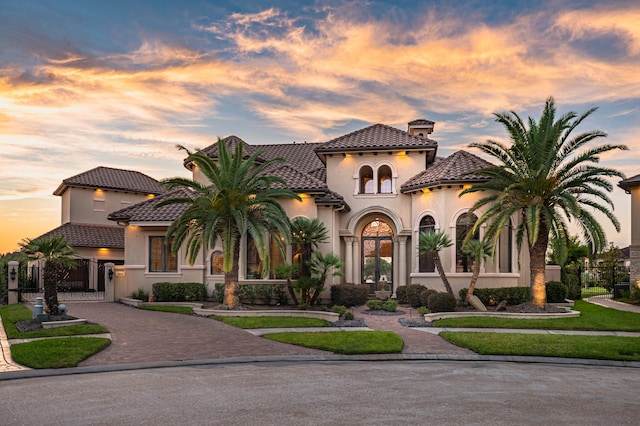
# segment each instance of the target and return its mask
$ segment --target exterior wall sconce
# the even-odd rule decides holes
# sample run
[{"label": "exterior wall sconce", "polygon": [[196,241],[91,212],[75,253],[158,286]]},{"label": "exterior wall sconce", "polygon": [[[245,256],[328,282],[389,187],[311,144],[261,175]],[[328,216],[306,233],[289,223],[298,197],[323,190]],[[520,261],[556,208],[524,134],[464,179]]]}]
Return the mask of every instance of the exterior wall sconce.
[{"label": "exterior wall sconce", "polygon": [[10,277],[11,281],[14,281],[16,278],[17,272],[14,265],[12,268],[10,272]]},{"label": "exterior wall sconce", "polygon": [[109,281],[112,281],[113,277],[114,274],[113,269],[109,269],[108,274]]}]

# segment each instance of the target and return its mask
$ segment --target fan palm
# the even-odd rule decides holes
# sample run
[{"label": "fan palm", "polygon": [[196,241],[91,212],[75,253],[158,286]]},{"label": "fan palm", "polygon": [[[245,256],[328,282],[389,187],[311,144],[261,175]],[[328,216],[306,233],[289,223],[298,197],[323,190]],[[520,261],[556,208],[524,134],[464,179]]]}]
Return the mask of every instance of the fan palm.
[{"label": "fan palm", "polygon": [[57,286],[68,276],[70,268],[75,268],[77,264],[74,251],[64,236],[46,236],[34,239],[26,239],[21,242],[21,250],[24,256],[29,260],[33,261],[42,260],[45,262],[43,275],[44,287],[44,297],[47,308],[50,315],[58,315],[58,309]]},{"label": "fan palm", "polygon": [[207,250],[215,245],[217,238],[221,239],[223,254],[223,270],[225,274],[224,304],[231,309],[238,306],[238,275],[241,237],[248,232],[255,242],[258,254],[263,263],[263,274],[269,274],[269,233],[276,233],[286,240],[274,239],[282,244],[289,241],[290,231],[290,222],[278,199],[287,198],[301,199],[289,189],[283,179],[268,173],[268,169],[281,159],[260,161],[258,151],[244,159],[244,144],[238,143],[233,154],[223,140],[218,140],[218,162],[200,150],[189,152],[186,161],[194,164],[208,181],[206,185],[186,178],[171,178],[161,182],[167,189],[184,188],[192,192],[193,196],[177,196],[165,199],[157,204],[156,208],[172,204],[187,204],[186,210],[167,228],[167,239],[173,239],[172,250],[175,254],[184,243],[189,263],[194,263],[201,249]]},{"label": "fan palm", "polygon": [[442,230],[433,232],[431,231],[425,232],[421,232],[419,236],[419,242],[418,249],[420,255],[431,255],[446,290],[450,295],[455,297],[451,286],[445,273],[441,260],[438,253],[445,248],[451,247],[453,244],[449,236]]},{"label": "fan palm", "polygon": [[562,259],[566,257],[569,235],[568,222],[575,221],[585,240],[593,252],[599,251],[606,246],[606,237],[602,227],[592,213],[601,212],[619,231],[620,225],[612,212],[614,206],[607,193],[613,189],[607,178],[624,178],[623,173],[610,168],[597,166],[601,154],[620,149],[629,149],[623,145],[607,144],[586,148],[588,143],[607,135],[597,129],[572,136],[572,131],[597,109],[593,108],[581,115],[571,111],[557,118],[554,99],[550,96],[547,100],[539,122],[530,117],[526,123],[514,112],[496,114],[496,120],[505,127],[511,140],[509,145],[491,140],[470,145],[499,160],[500,164],[471,172],[487,178],[486,182],[476,184],[460,193],[487,192],[474,205],[472,210],[485,210],[474,226],[474,230],[486,224],[485,237],[496,243],[503,227],[512,216],[521,215],[516,234],[519,252],[526,237],[530,255],[532,302],[542,308],[546,300],[545,278],[545,257],[550,240],[553,246],[554,253]]},{"label": "fan palm", "polygon": [[303,277],[309,277],[311,274],[309,262],[311,262],[313,250],[317,249],[319,244],[328,240],[328,231],[322,222],[316,218],[310,219],[303,217],[296,217],[291,222],[291,227],[292,243],[295,250],[300,252],[301,257],[300,268],[300,275]]}]

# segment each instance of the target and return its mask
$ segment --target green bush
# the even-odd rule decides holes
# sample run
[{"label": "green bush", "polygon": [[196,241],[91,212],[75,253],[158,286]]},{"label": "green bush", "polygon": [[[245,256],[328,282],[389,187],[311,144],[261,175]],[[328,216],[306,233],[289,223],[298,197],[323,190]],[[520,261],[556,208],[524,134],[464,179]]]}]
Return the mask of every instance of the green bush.
[{"label": "green bush", "polygon": [[396,312],[397,310],[397,303],[395,300],[391,299],[386,299],[382,304],[382,308],[384,311],[391,312]]},{"label": "green bush", "polygon": [[[502,300],[506,300],[509,305],[517,305],[528,302],[530,299],[530,287],[501,287],[497,288],[475,288],[473,294],[479,298],[486,306],[493,306],[499,304]],[[459,295],[462,300],[466,299],[467,288],[464,288],[459,291]]]},{"label": "green bush", "polygon": [[437,293],[437,291],[432,289],[426,288],[424,288],[422,292],[420,294],[420,299],[421,305],[419,306],[424,306],[425,308],[428,304],[428,298],[429,298],[431,294]]},{"label": "green bush", "polygon": [[256,286],[252,284],[245,284],[239,286],[239,295],[240,299],[251,304],[255,304],[257,295]]},{"label": "green bush", "polygon": [[631,283],[630,286],[630,292],[629,297],[632,302],[640,302],[640,287],[635,283]]},{"label": "green bush", "polygon": [[334,305],[332,308],[332,312],[336,313],[340,315],[344,315],[347,311],[348,313],[348,309],[346,306],[342,305]]},{"label": "green bush", "polygon": [[276,302],[279,305],[287,305],[288,303],[288,296],[284,285],[275,285],[274,288],[274,294]]},{"label": "green bush", "polygon": [[354,320],[355,318],[354,314],[352,312],[348,311],[342,315],[342,316],[344,320]]},{"label": "green bush", "polygon": [[425,306],[420,306],[417,311],[419,315],[424,315],[429,313],[430,312],[428,308]]},{"label": "green bush", "polygon": [[446,292],[437,292],[430,295],[428,299],[428,304],[427,306],[431,313],[440,312],[454,312],[457,304],[455,297]]},{"label": "green bush", "polygon": [[179,283],[167,282],[153,283],[153,294],[157,302],[172,302],[195,301],[204,301],[206,298],[205,284],[196,282]]},{"label": "green bush", "polygon": [[376,299],[372,299],[367,302],[367,306],[369,309],[370,310],[382,310],[383,308],[383,301]]},{"label": "green bush", "polygon": [[137,291],[133,292],[130,296],[130,298],[147,302],[149,298],[149,293],[142,289],[138,289]]},{"label": "green bush", "polygon": [[562,283],[558,281],[550,281],[546,283],[546,289],[547,303],[559,303],[564,302],[567,297],[568,291],[567,287]]},{"label": "green bush", "polygon": [[402,286],[398,287],[396,291],[397,301],[400,304],[407,304],[413,307],[418,307],[423,304],[420,299],[421,292],[425,290],[425,287],[419,284],[409,284],[411,285]]},{"label": "green bush", "polygon": [[564,283],[568,290],[567,294],[567,298],[573,300],[579,300],[582,298],[582,294],[578,276],[574,274],[566,274],[564,278]]},{"label": "green bush", "polygon": [[212,293],[212,299],[216,302],[221,304],[224,300],[224,296],[225,284],[223,283],[215,283],[213,292]]},{"label": "green bush", "polygon": [[348,307],[364,305],[367,301],[369,292],[369,286],[363,285],[347,284],[331,285],[331,305],[344,305]]},{"label": "green bush", "polygon": [[256,289],[257,296],[261,298],[264,304],[269,305],[270,305],[274,295],[275,285],[258,285]]}]

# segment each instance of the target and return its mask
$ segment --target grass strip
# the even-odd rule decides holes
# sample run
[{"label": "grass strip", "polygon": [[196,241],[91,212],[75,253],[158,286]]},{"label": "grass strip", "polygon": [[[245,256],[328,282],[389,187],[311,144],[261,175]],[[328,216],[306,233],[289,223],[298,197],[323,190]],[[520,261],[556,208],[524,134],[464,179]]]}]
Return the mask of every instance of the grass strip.
[{"label": "grass strip", "polygon": [[34,369],[75,367],[82,361],[107,347],[111,343],[110,339],[90,337],[64,337],[60,338],[46,339],[11,345],[11,355],[13,360],[20,364]]},{"label": "grass strip", "polygon": [[518,319],[512,318],[478,317],[450,318],[435,321],[433,326],[440,327],[498,328],[533,329],[577,330],[598,331],[627,331],[636,332],[640,331],[640,314],[607,308],[583,301],[576,301],[573,309],[581,312],[580,317],[545,319]]},{"label": "grass strip", "polygon": [[142,305],[137,308],[144,310],[152,311],[167,312],[183,314],[191,315],[193,312],[193,307],[183,306],[157,305]]},{"label": "grass strip", "polygon": [[272,328],[295,328],[318,327],[328,327],[332,324],[325,320],[316,318],[296,317],[264,316],[243,317],[237,316],[214,316],[215,319],[230,325],[245,329]]},{"label": "grass strip", "polygon": [[395,333],[388,331],[337,331],[335,332],[303,332],[275,333],[267,334],[263,336],[268,339],[284,343],[332,352],[338,354],[352,355],[361,354],[378,354],[401,353],[404,343],[400,336]]},{"label": "grass strip", "polygon": [[52,337],[61,336],[70,336],[90,334],[101,334],[110,332],[106,328],[96,324],[87,324],[68,326],[49,329],[42,329],[25,332],[21,332],[16,328],[15,323],[28,320],[32,318],[32,313],[30,309],[21,304],[17,304],[0,307],[0,314],[6,334],[9,339],[22,338]]},{"label": "grass strip", "polygon": [[487,355],[526,356],[558,357],[609,360],[632,361],[640,361],[640,339],[633,337],[601,336],[563,335],[499,333],[465,332],[444,332],[439,335],[452,343],[470,349],[478,354]]}]

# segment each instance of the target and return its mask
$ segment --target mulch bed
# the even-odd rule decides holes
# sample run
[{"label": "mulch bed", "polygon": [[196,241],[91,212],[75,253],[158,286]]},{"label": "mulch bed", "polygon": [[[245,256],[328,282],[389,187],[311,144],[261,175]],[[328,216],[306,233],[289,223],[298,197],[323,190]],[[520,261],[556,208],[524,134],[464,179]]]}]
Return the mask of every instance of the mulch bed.
[{"label": "mulch bed", "polygon": [[[16,328],[21,332],[24,332],[38,330],[43,328],[41,323],[35,319],[27,320],[15,323]],[[46,322],[58,321],[75,320],[79,318],[67,315],[50,315]]]}]

